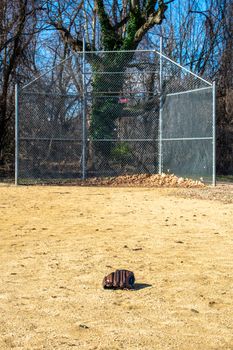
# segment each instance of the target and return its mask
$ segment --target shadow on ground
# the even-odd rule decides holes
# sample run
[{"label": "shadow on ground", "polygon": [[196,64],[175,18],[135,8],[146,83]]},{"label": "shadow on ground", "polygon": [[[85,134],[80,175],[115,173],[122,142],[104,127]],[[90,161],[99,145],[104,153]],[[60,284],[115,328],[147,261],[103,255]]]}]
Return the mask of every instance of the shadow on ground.
[{"label": "shadow on ground", "polygon": [[135,291],[136,290],[140,290],[145,288],[152,287],[152,285],[151,284],[141,283],[135,283],[134,286]]}]

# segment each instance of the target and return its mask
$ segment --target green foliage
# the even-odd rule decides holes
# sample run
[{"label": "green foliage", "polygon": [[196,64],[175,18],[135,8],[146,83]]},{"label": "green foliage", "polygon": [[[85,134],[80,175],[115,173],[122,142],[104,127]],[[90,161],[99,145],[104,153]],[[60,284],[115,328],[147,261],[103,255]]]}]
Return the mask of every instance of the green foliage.
[{"label": "green foliage", "polygon": [[113,148],[112,148],[111,152],[111,156],[116,160],[124,161],[129,159],[131,155],[131,151],[130,148],[126,142],[123,142],[118,144]]},{"label": "green foliage", "polygon": [[[114,72],[118,71],[125,72],[127,62],[130,61],[130,53],[126,58],[122,50],[135,50],[139,42],[135,40],[137,31],[142,27],[146,20],[145,13],[146,2],[144,2],[141,10],[138,2],[130,5],[130,11],[127,17],[126,32],[123,38],[122,32],[118,32],[117,27],[113,25],[105,8],[103,0],[97,0],[98,16],[101,28],[101,38],[104,49],[109,51],[116,50],[120,53],[112,55],[108,54],[102,59],[101,63],[93,63],[92,67],[96,73],[100,70],[107,72]],[[93,82],[93,92],[96,93],[93,103],[90,130],[90,134],[93,139],[107,139],[117,138],[115,130],[116,126],[115,123],[117,119],[121,117],[123,107],[118,102],[118,97],[104,98],[97,97],[99,92],[101,94],[116,92],[114,93],[119,96],[123,88],[124,80],[123,74],[117,76],[112,74],[104,75],[100,74],[95,74]],[[110,156],[121,160],[130,156],[130,150],[127,144],[123,143],[117,146],[113,143],[109,141],[108,146],[100,141],[96,147],[102,154],[106,154],[107,148]],[[154,1],[147,1],[147,9],[148,13],[154,10]]]},{"label": "green foliage", "polygon": [[109,139],[114,138],[115,130],[115,121],[121,114],[122,110],[122,106],[118,102],[118,98],[96,98],[93,102],[92,116],[91,125],[91,129],[90,127],[91,134],[94,139]]},{"label": "green foliage", "polygon": [[134,38],[135,40],[135,35],[137,31],[140,27],[142,25],[142,21],[141,12],[138,6],[137,8],[135,8],[133,12],[130,12],[130,18],[128,22],[127,29],[127,33],[125,38],[123,42],[122,48],[120,49],[125,50],[135,49]]},{"label": "green foliage", "polygon": [[104,8],[103,1],[99,0],[97,0],[98,6],[98,14],[101,27],[101,41],[105,50],[116,50],[120,48],[122,44],[121,38],[120,37],[114,29]]}]

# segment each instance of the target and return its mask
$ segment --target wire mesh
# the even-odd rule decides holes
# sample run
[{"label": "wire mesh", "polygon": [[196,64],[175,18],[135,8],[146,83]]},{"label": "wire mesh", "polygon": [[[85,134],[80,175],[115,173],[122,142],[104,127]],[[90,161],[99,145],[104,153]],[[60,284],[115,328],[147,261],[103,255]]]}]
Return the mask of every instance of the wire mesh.
[{"label": "wire mesh", "polygon": [[211,178],[213,158],[211,145],[213,141],[212,128],[213,100],[211,84],[189,72],[156,51],[117,51],[113,52],[94,52],[76,53],[21,89],[19,96],[19,165],[18,174],[20,183],[36,182],[40,181],[49,182],[92,176],[112,176],[123,174],[170,172],[184,176]]},{"label": "wire mesh", "polygon": [[212,86],[208,83],[189,72],[167,60],[163,60],[163,83],[162,81],[163,90],[161,98],[162,102],[162,168],[164,172],[169,172],[174,173],[179,176],[190,177],[198,179],[202,178],[206,181],[211,181],[213,166],[213,150],[212,146],[213,142],[213,136],[212,132],[213,128],[213,102],[212,100],[213,90]]}]

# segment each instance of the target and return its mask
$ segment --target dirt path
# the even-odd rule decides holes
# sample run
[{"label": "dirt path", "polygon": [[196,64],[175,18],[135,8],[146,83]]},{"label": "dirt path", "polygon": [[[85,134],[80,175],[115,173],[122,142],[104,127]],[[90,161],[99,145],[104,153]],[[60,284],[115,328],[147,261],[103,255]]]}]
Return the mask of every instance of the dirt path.
[{"label": "dirt path", "polygon": [[[32,349],[61,350],[66,349],[103,350],[128,349],[163,350],[169,349],[186,350],[233,350],[233,204],[206,200],[180,198],[176,190],[146,188],[18,187],[0,186],[0,272],[1,276],[0,293],[0,349]],[[134,270],[138,284],[135,291],[106,291],[101,288],[102,277],[117,268],[126,268]]]}]

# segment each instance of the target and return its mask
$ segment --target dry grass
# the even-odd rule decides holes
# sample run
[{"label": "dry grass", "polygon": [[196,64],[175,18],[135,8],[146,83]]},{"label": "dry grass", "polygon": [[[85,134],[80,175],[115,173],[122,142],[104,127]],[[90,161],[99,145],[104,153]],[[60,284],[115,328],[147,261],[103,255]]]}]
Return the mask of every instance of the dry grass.
[{"label": "dry grass", "polygon": [[[0,298],[0,349],[33,349],[60,350],[73,348],[86,350],[103,349],[130,349],[225,350],[233,350],[233,288],[233,222],[233,204],[195,198],[206,189],[195,190],[177,189],[85,187],[14,187],[0,186],[0,234],[0,269],[1,275]],[[106,291],[101,288],[102,277],[117,268],[127,268],[134,271],[138,285],[136,291]],[[187,195],[194,198],[181,198]]]}]

